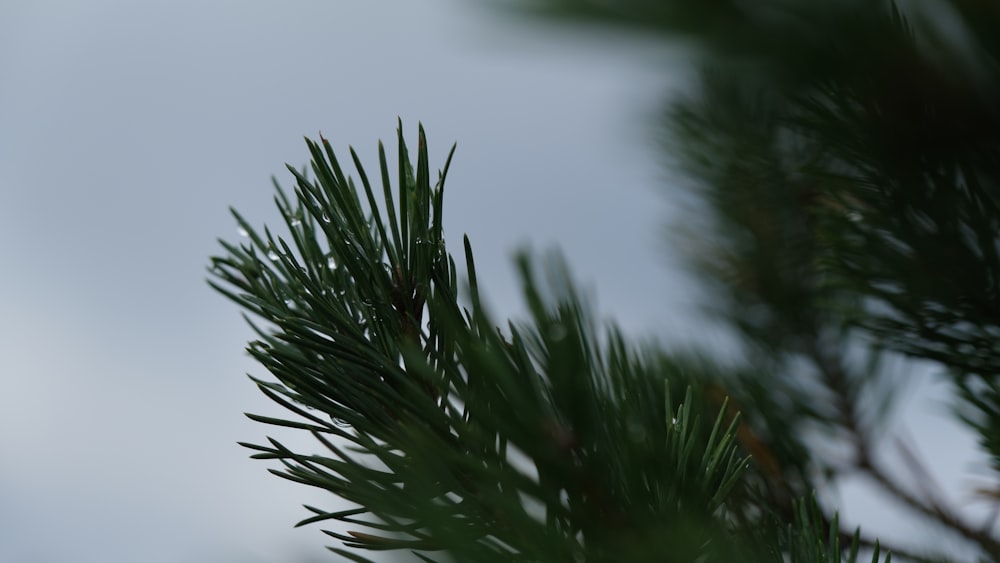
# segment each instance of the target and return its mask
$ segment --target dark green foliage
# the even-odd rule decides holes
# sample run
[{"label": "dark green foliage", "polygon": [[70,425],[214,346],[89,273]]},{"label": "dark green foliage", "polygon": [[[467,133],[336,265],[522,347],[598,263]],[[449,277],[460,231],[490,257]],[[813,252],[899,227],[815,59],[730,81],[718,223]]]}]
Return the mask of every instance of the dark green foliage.
[{"label": "dark green foliage", "polygon": [[[248,348],[273,377],[255,380],[263,392],[296,415],[288,420],[249,415],[257,421],[311,432],[321,453],[292,452],[276,441],[246,447],[283,465],[277,475],[334,493],[358,508],[335,513],[316,507],[302,523],[335,521],[336,554],[364,561],[358,550],[407,550],[437,561],[879,561],[879,543],[869,534],[840,528],[835,506],[822,506],[812,495],[843,475],[863,474],[891,497],[973,546],[985,559],[1000,560],[1000,544],[986,524],[968,522],[942,499],[907,487],[886,467],[882,436],[887,406],[908,381],[886,370],[892,351],[937,363],[957,391],[956,414],[977,433],[996,470],[1000,470],[1000,241],[1000,39],[1000,9],[988,2],[954,0],[907,13],[894,4],[855,0],[735,2],[548,0],[531,8],[554,18],[579,17],[681,38],[698,47],[703,70],[698,85],[664,111],[670,160],[679,160],[710,208],[712,234],[688,242],[714,295],[713,309],[745,339],[746,363],[735,367],[628,342],[615,327],[596,327],[561,260],[518,259],[529,319],[498,322],[482,306],[470,243],[465,240],[463,268],[448,254],[441,226],[445,169],[433,183],[422,129],[414,167],[400,131],[395,171],[379,146],[380,186],[372,184],[352,149],[357,183],[345,173],[327,141],[310,142],[311,174],[294,171],[294,198],[279,189],[277,198],[289,235],[259,234],[237,214],[250,239],[213,260],[213,286],[247,310],[260,338]],[[913,560],[961,560],[951,555],[895,546],[892,551]],[[996,486],[977,491],[995,503]]]},{"label": "dark green foliage", "polygon": [[[829,477],[861,471],[902,503],[969,541],[992,560],[1000,559],[1000,543],[991,531],[992,521],[970,524],[940,499],[902,487],[880,461],[886,455],[878,441],[887,404],[908,382],[884,370],[887,350],[934,362],[956,387],[958,416],[975,430],[998,471],[1000,417],[997,389],[1000,363],[1000,135],[1000,8],[996,3],[965,0],[898,4],[892,2],[771,0],[739,3],[730,2],[550,0],[534,4],[550,15],[578,18],[680,38],[695,46],[703,69],[698,88],[669,102],[664,121],[669,133],[668,160],[681,162],[710,206],[716,239],[693,241],[698,266],[716,289],[713,308],[745,337],[750,363],[769,372],[765,380],[732,373],[727,387],[751,421],[767,415],[813,427],[808,435],[800,431],[759,431],[777,460],[800,460],[783,471],[797,477],[808,466]],[[847,456],[832,457],[804,444],[815,437],[847,447]],[[795,496],[821,485],[805,477]],[[982,495],[996,503],[994,486]]]},{"label": "dark green foliage", "polygon": [[[335,520],[356,529],[327,532],[348,548],[443,553],[457,561],[729,561],[748,558],[779,562],[804,537],[825,538],[831,530],[802,519],[789,528],[761,500],[759,488],[743,478],[748,461],[737,449],[739,418],[721,395],[705,393],[712,368],[704,362],[673,358],[654,348],[630,346],[616,328],[596,328],[565,267],[556,259],[543,269],[547,282],[539,282],[535,262],[525,255],[518,260],[531,319],[501,331],[481,306],[471,247],[464,243],[470,294],[463,306],[455,262],[447,252],[440,226],[445,172],[432,187],[422,129],[414,174],[400,131],[398,190],[393,196],[384,149],[379,151],[383,190],[378,197],[352,150],[365,206],[352,179],[344,174],[328,142],[309,143],[314,181],[290,168],[296,180],[294,205],[279,188],[276,200],[291,236],[258,235],[247,221],[233,212],[250,241],[240,246],[223,243],[228,255],[213,259],[213,286],[266,324],[253,324],[260,338],[248,348],[277,381],[255,380],[263,392],[297,416],[289,420],[250,415],[256,421],[311,432],[323,454],[295,453],[273,439],[265,445],[244,444],[260,459],[280,460],[279,476],[331,492],[359,507],[335,513],[307,506],[313,515],[299,524]],[[358,553],[335,547],[336,554],[363,561]],[[795,561],[828,561],[822,557],[804,553]]]}]

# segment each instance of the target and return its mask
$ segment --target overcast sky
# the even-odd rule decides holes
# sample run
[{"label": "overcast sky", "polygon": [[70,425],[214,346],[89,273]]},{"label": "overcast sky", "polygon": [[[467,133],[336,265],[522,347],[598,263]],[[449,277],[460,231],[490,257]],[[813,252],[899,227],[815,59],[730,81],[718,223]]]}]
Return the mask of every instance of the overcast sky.
[{"label": "overcast sky", "polygon": [[[284,163],[302,166],[308,159],[302,137],[323,134],[344,154],[349,143],[374,167],[377,139],[393,140],[398,115],[413,140],[420,120],[427,130],[433,166],[440,166],[451,143],[458,141],[445,204],[445,235],[453,247],[469,233],[486,295],[498,315],[521,311],[510,256],[520,246],[563,249],[576,275],[597,297],[597,308],[635,334],[657,334],[665,340],[691,338],[693,290],[671,261],[661,227],[678,212],[664,186],[671,182],[648,143],[662,94],[683,87],[687,70],[680,58],[651,39],[552,27],[499,16],[468,1],[209,0],[139,1],[2,0],[0,15],[0,346],[0,561],[16,563],[193,562],[329,560],[318,525],[293,531],[304,502],[329,506],[336,502],[270,476],[235,441],[258,441],[275,432],[244,419],[243,411],[277,412],[243,375],[265,375],[242,351],[251,334],[234,307],[204,284],[208,256],[218,252],[217,238],[236,239],[230,204],[257,225],[275,221],[270,175],[288,185]],[[969,437],[957,437],[938,412],[919,433],[940,437],[941,472],[957,483],[969,468]],[[941,402],[910,400],[914,413]],[[877,513],[879,506],[861,504],[856,517]]]}]

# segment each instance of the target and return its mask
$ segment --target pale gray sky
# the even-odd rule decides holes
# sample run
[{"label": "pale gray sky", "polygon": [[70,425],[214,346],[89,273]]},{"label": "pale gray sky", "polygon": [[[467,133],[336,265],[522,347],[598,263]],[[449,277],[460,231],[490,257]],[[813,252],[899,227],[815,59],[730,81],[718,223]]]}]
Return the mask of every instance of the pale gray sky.
[{"label": "pale gray sky", "polygon": [[[519,245],[562,248],[577,277],[597,295],[598,308],[633,332],[681,339],[692,316],[690,285],[668,263],[661,234],[663,221],[674,212],[661,187],[665,176],[648,144],[651,121],[663,92],[684,86],[685,67],[643,38],[556,29],[501,17],[459,0],[400,1],[286,0],[282,2],[90,0],[3,0],[0,9],[0,236],[4,244],[0,313],[0,562],[30,563],[290,561],[311,557],[328,559],[319,525],[293,531],[304,502],[328,506],[335,501],[270,476],[235,441],[259,441],[275,431],[245,420],[242,411],[277,412],[243,375],[265,375],[241,351],[251,334],[232,305],[206,287],[204,269],[219,237],[236,238],[229,204],[258,224],[275,221],[269,176],[288,182],[283,163],[301,166],[308,158],[301,136],[322,133],[344,154],[349,143],[374,167],[377,139],[393,140],[398,115],[413,139],[418,119],[424,123],[436,164],[458,140],[446,198],[446,236],[453,246],[468,232],[489,300],[501,315],[521,310],[509,256]],[[968,445],[945,427],[951,481],[967,469]],[[939,415],[928,432],[941,433]]]}]

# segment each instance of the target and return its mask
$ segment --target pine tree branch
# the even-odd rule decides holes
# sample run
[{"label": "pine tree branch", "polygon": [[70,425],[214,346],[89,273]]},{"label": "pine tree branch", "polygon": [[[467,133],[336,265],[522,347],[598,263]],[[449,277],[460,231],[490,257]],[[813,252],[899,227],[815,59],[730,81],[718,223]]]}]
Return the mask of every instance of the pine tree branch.
[{"label": "pine tree branch", "polygon": [[872,441],[861,420],[857,407],[857,383],[852,381],[839,354],[831,353],[817,337],[810,340],[809,353],[822,374],[827,386],[834,394],[840,422],[847,431],[852,443],[855,455],[855,466],[868,475],[880,486],[898,500],[915,511],[934,520],[965,538],[975,543],[996,559],[1000,560],[1000,543],[989,534],[973,527],[943,505],[942,501],[931,498],[921,498],[907,491],[888,474],[874,459]]},{"label": "pine tree branch", "polygon": [[871,478],[886,491],[903,504],[915,511],[941,524],[966,539],[975,543],[995,561],[1000,561],[1000,543],[989,534],[970,525],[949,510],[939,505],[932,504],[914,495],[903,488],[881,467],[872,459],[861,457],[857,462],[858,468]]},{"label": "pine tree branch", "polygon": [[[639,353],[613,328],[602,336],[560,260],[547,262],[546,288],[534,277],[534,261],[523,255],[519,262],[531,318],[526,325],[513,325],[508,339],[498,333],[479,300],[470,245],[465,241],[472,310],[460,308],[454,261],[446,252],[440,228],[441,186],[430,186],[422,127],[415,172],[400,134],[400,190],[397,199],[390,195],[384,152],[380,151],[387,217],[381,216],[368,180],[352,152],[370,208],[365,210],[352,180],[343,173],[328,141],[308,142],[315,181],[290,168],[296,182],[294,206],[278,186],[276,202],[291,233],[291,243],[265,228],[261,236],[234,211],[248,244],[222,244],[228,255],[213,260],[213,286],[257,318],[249,321],[259,337],[248,350],[278,381],[255,380],[261,391],[300,420],[251,415],[258,422],[309,432],[326,451],[321,454],[298,453],[269,437],[266,445],[245,444],[257,459],[276,460],[282,466],[269,472],[291,481],[328,491],[361,508],[333,513],[314,508],[303,522],[336,522],[373,529],[327,532],[348,548],[442,550],[462,561],[661,560],[667,556],[725,561],[744,549],[740,531],[725,515],[747,501],[729,496],[747,466],[736,445],[738,416],[723,405],[710,417],[694,394],[689,367],[651,346]],[[687,389],[679,402],[670,390]]]}]

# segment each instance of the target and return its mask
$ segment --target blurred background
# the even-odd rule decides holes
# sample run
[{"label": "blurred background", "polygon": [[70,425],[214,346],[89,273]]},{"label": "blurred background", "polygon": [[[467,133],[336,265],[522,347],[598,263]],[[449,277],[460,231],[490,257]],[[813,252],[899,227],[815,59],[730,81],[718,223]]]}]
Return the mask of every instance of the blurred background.
[{"label": "blurred background", "polygon": [[[0,283],[0,561],[16,563],[330,561],[319,525],[293,530],[307,503],[327,507],[338,502],[266,474],[267,463],[251,461],[236,441],[258,442],[275,430],[247,421],[242,412],[279,413],[243,374],[266,375],[242,350],[252,335],[236,308],[205,285],[207,258],[220,250],[216,238],[238,239],[230,205],[255,224],[277,224],[270,177],[289,185],[285,162],[300,168],[308,159],[302,137],[325,135],[343,155],[352,144],[365,164],[376,166],[377,139],[393,140],[398,115],[412,140],[419,120],[427,129],[433,166],[441,166],[452,142],[459,142],[447,185],[445,233],[454,250],[464,232],[471,237],[486,294],[497,316],[518,315],[522,309],[510,257],[518,247],[559,248],[602,312],[630,332],[681,347],[697,344],[726,355],[730,339],[699,317],[697,284],[683,270],[664,228],[683,217],[681,182],[664,164],[654,124],[665,98],[689,84],[693,70],[682,49],[659,39],[583,25],[556,26],[457,0],[347,2],[331,0],[238,1],[4,0],[0,10],[0,238],[5,243]],[[951,496],[965,506],[980,460],[974,456],[972,437],[949,420],[946,386],[932,384],[926,367],[913,366],[914,389],[899,403],[899,416]],[[840,491],[846,520],[866,524],[867,532],[914,541],[941,541],[859,483],[846,482]],[[281,436],[291,446],[298,436]]]}]

